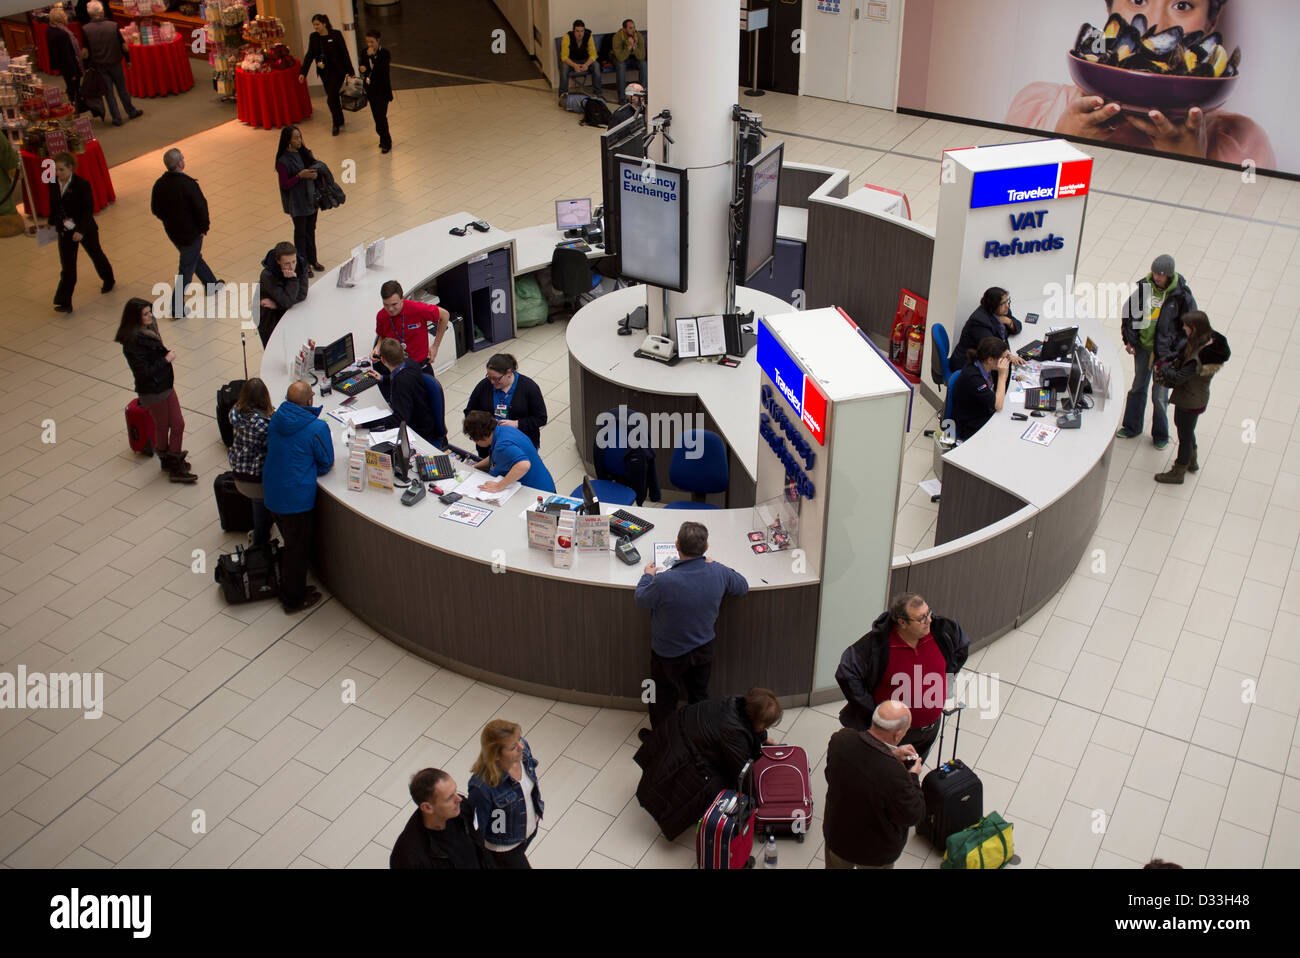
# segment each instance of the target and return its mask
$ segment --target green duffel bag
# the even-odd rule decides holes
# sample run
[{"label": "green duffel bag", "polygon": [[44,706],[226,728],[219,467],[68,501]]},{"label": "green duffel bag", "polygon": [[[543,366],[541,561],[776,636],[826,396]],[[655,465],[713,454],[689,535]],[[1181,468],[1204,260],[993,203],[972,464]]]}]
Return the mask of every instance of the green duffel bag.
[{"label": "green duffel bag", "polygon": [[1013,856],[1013,825],[1007,822],[996,812],[991,812],[977,823],[948,837],[944,859],[940,868],[947,869],[998,869],[1004,867]]},{"label": "green duffel bag", "polygon": [[549,306],[543,296],[535,275],[526,274],[514,279],[514,300],[517,328],[526,328],[543,324],[547,321]]}]

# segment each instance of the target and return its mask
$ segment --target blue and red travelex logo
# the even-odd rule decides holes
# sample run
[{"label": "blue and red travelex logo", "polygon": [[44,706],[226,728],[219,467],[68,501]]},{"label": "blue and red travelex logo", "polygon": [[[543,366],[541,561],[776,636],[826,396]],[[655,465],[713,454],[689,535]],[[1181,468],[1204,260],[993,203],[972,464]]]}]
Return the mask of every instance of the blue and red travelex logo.
[{"label": "blue and red travelex logo", "polygon": [[999,170],[980,171],[974,172],[970,205],[972,209],[1080,196],[1088,194],[1093,159],[1089,159]]},{"label": "blue and red travelex logo", "polygon": [[764,323],[758,323],[757,353],[759,366],[768,376],[799,419],[809,430],[820,445],[825,445],[825,427],[827,400],[814,382],[788,353]]}]

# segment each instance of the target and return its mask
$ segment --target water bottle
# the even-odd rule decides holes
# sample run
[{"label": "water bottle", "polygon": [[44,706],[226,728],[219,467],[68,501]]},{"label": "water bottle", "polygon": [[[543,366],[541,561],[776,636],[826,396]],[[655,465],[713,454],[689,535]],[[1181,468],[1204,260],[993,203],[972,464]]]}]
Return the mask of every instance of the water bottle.
[{"label": "water bottle", "polygon": [[764,855],[764,868],[776,868],[778,861],[778,854],[775,836],[769,832],[766,843]]}]

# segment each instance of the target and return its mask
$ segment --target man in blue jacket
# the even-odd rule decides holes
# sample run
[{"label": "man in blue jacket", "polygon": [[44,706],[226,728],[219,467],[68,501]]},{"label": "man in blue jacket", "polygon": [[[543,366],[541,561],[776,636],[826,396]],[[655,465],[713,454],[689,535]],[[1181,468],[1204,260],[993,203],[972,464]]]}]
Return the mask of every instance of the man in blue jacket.
[{"label": "man in blue jacket", "polygon": [[708,530],[702,523],[687,521],[680,526],[676,542],[679,558],[668,570],[660,570],[652,561],[648,563],[634,593],[637,607],[652,610],[651,671],[653,686],[649,709],[652,728],[676,712],[680,686],[685,686],[689,705],[708,699],[708,684],[714,656],[715,624],[724,595],[743,596],[749,591],[744,576],[704,555],[708,546]]},{"label": "man in blue jacket", "polygon": [[313,606],[321,599],[320,593],[307,585],[306,576],[311,553],[317,478],[329,472],[334,462],[334,449],[328,425],[319,418],[322,408],[311,406],[313,395],[309,384],[300,380],[291,384],[286,394],[286,402],[278,407],[269,421],[266,458],[263,470],[263,488],[266,506],[273,514],[284,539],[284,549],[281,562],[281,601],[287,615]]}]

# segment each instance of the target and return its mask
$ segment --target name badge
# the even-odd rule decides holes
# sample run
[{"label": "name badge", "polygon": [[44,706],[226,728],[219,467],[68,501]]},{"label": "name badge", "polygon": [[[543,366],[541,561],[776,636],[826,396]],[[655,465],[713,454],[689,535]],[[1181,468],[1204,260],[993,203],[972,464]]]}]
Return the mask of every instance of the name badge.
[{"label": "name badge", "polygon": [[499,403],[495,406],[495,410],[494,414],[496,419],[500,420],[504,420],[508,418],[507,405],[503,403]]}]

